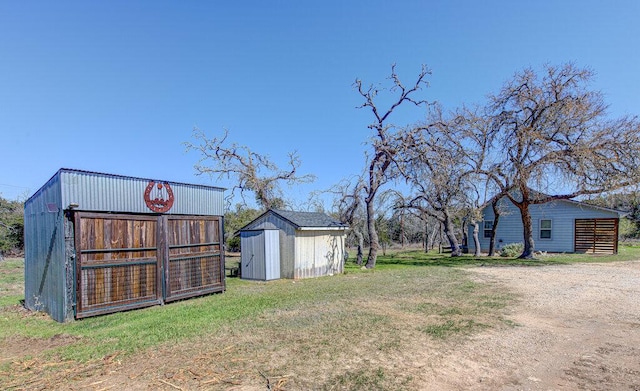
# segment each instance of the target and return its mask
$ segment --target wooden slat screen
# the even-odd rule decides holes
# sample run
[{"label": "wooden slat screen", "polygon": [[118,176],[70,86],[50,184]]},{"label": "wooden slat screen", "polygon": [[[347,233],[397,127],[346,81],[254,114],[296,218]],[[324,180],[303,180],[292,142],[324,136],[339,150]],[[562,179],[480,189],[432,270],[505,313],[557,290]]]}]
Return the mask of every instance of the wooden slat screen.
[{"label": "wooden slat screen", "polygon": [[171,216],[168,220],[168,245],[169,251],[166,290],[166,301],[175,300],[204,293],[222,291],[224,287],[224,269],[222,263],[221,220],[217,217],[188,217],[184,216],[176,217]]},{"label": "wooden slat screen", "polygon": [[146,218],[137,216],[79,213],[76,217],[76,271],[78,281],[76,291],[76,317],[78,318],[130,308],[134,308],[157,304],[161,297],[161,289],[159,289],[157,249],[157,221],[155,217]]},{"label": "wooden slat screen", "polygon": [[575,219],[575,252],[582,253],[605,254],[616,254],[618,249],[617,247],[618,237],[618,219],[613,218],[601,219]]}]

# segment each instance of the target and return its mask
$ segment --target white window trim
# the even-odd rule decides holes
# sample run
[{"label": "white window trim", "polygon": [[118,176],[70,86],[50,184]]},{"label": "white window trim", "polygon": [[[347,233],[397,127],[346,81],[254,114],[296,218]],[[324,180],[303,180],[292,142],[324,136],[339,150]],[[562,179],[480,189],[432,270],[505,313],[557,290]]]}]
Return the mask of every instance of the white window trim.
[{"label": "white window trim", "polygon": [[[539,222],[538,239],[541,240],[546,241],[553,240],[553,220],[549,218],[543,218],[545,219],[540,219]],[[550,228],[546,228],[544,229],[542,227],[542,221],[549,221],[551,226]],[[542,236],[542,232],[543,230],[545,231],[549,231],[551,237],[547,238],[543,238]]]},{"label": "white window trim", "polygon": [[[484,220],[482,225],[483,229],[482,231],[483,231],[482,237],[485,239],[490,239],[491,237],[491,235],[487,236],[485,234],[488,230],[489,232],[492,230],[493,226],[494,220]],[[487,222],[491,222],[492,224],[492,228],[487,229],[486,227],[485,229],[485,223]]]}]

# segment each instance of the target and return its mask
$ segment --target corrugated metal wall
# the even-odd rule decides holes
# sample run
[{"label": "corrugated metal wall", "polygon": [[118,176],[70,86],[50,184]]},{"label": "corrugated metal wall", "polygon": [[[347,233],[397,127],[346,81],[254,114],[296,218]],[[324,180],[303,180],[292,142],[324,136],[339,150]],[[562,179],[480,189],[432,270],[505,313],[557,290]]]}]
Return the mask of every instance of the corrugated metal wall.
[{"label": "corrugated metal wall", "polygon": [[66,254],[65,247],[65,232],[68,236],[64,213],[61,207],[61,196],[59,176],[54,176],[32,197],[25,204],[24,226],[25,254],[25,305],[28,309],[48,312],[56,321],[63,322],[73,318],[72,298],[67,287],[67,274],[73,274],[72,268],[68,268],[70,260]]},{"label": "corrugated metal wall", "polygon": [[257,219],[244,228],[248,230],[273,229],[280,230],[279,237],[280,267],[280,274],[281,278],[294,278],[295,260],[295,227],[288,222],[268,212],[267,214]]},{"label": "corrugated metal wall", "polygon": [[241,276],[244,279],[259,280],[272,280],[280,278],[280,262],[279,239],[279,230],[243,230],[241,233],[241,245],[242,249],[241,258]]},{"label": "corrugated metal wall", "polygon": [[[146,205],[143,196],[148,185],[151,180],[107,174],[95,173],[73,170],[63,169],[59,171],[62,193],[61,207],[65,209],[71,204],[77,204],[76,210],[89,211],[106,211],[132,213],[154,213]],[[168,182],[173,190],[174,198],[174,204],[165,214],[197,215],[224,215],[224,189],[215,187],[184,184],[182,183]]]},{"label": "corrugated metal wall", "polygon": [[[73,319],[75,315],[76,262],[74,225],[72,220],[74,211],[112,212],[147,215],[158,214],[149,208],[144,199],[147,188],[153,180],[66,169],[61,169],[31,197],[25,203],[25,304],[28,309],[48,312],[56,321],[62,322]],[[170,209],[162,214],[201,216],[224,216],[224,188],[160,181],[169,184],[172,189],[174,202]]]},{"label": "corrugated metal wall", "polygon": [[294,273],[294,278],[310,278],[330,275],[342,273],[344,269],[344,250],[345,234],[343,230],[338,231],[334,230],[302,230],[297,232],[295,248],[296,258],[296,265]]}]

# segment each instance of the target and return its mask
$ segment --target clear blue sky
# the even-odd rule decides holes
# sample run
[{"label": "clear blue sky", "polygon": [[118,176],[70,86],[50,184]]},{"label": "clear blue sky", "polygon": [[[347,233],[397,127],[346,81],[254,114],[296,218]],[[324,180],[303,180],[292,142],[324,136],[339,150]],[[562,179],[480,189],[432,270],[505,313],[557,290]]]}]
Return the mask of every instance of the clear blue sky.
[{"label": "clear blue sky", "polygon": [[[193,167],[200,156],[185,152],[183,142],[191,140],[194,125],[213,136],[228,128],[232,139],[283,164],[288,151],[297,150],[302,160],[301,172],[317,175],[316,183],[285,190],[297,203],[305,200],[309,192],[326,188],[362,171],[371,113],[354,108],[362,102],[351,84],[358,77],[368,84],[385,81],[393,62],[401,78],[410,83],[425,63],[432,71],[429,88],[423,91],[423,97],[451,109],[463,103],[482,103],[486,94],[497,91],[515,72],[529,66],[539,69],[544,63],[561,64],[569,61],[594,70],[598,76],[593,87],[604,92],[613,115],[640,114],[640,0],[450,1],[365,1],[327,0],[319,2],[291,1],[0,1],[0,196],[11,199],[31,195],[61,167],[173,181],[226,186],[230,184],[196,176]],[[404,111],[391,120],[402,125],[421,119],[422,111]]]}]

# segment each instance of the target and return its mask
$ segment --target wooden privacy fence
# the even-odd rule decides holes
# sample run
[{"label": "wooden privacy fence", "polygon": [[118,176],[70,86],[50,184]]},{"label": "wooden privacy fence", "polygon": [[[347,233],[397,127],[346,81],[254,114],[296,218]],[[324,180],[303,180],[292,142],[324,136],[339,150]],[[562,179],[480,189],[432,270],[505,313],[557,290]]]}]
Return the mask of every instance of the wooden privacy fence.
[{"label": "wooden privacy fence", "polygon": [[575,219],[575,252],[580,253],[607,254],[616,254],[618,250],[618,219],[612,218],[600,218],[596,219]]},{"label": "wooden privacy fence", "polygon": [[75,216],[76,280],[76,318],[84,317],[159,304],[170,301],[224,290],[224,273],[221,240],[221,218],[206,216],[150,216],[78,212]]}]

